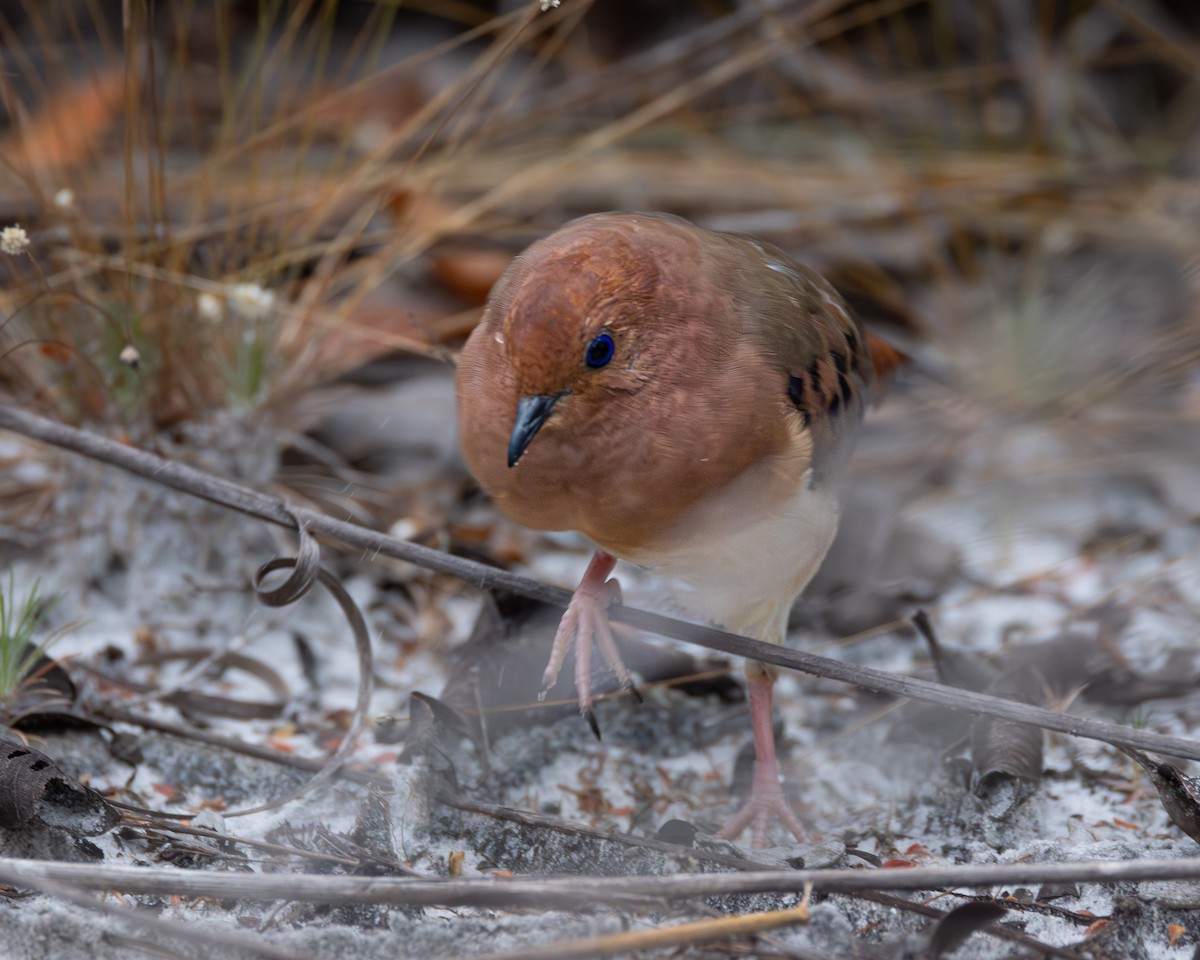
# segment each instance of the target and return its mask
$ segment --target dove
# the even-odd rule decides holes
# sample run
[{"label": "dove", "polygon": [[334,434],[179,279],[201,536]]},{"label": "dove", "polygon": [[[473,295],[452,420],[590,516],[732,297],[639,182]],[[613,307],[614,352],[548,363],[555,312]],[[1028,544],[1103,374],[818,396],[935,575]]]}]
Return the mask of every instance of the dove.
[{"label": "dove", "polygon": [[[753,237],[715,232],[667,214],[613,212],[580,217],[535,243],[515,259],[492,290],[482,318],[460,353],[456,380],[460,441],[467,466],[503,514],[532,529],[578,531],[597,547],[558,627],[542,686],[552,686],[573,644],[580,711],[598,734],[589,679],[593,644],[626,689],[634,689],[615,642],[606,610],[621,597],[617,579],[610,576],[618,559],[647,568],[674,586],[674,602],[688,615],[774,645],[784,642],[790,606],[818,569],[835,535],[839,514],[836,487],[874,387],[903,356],[863,330],[840,296],[820,275]],[[718,834],[732,840],[751,827],[753,845],[762,846],[775,819],[801,840],[807,832],[786,798],[780,782],[772,719],[773,667],[753,660],[745,665],[756,754],[751,796]]]}]

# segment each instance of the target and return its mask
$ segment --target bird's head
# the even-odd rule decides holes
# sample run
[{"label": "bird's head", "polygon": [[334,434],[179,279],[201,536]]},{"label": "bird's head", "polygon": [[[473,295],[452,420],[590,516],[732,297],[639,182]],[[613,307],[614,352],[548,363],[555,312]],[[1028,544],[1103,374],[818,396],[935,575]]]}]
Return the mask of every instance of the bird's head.
[{"label": "bird's head", "polygon": [[630,398],[646,389],[655,392],[654,380],[669,375],[681,353],[682,317],[674,316],[662,289],[662,258],[645,245],[632,245],[622,229],[606,230],[589,218],[531,247],[513,265],[492,293],[488,311],[514,381],[517,401],[507,452],[507,466],[515,467],[544,428],[549,433],[580,437],[604,431],[604,422],[637,415]]}]

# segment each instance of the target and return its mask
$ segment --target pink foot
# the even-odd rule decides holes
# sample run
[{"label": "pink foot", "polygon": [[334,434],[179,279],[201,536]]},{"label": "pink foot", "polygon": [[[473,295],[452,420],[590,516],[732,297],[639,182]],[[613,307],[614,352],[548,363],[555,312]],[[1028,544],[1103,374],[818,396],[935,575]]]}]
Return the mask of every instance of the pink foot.
[{"label": "pink foot", "polygon": [[778,819],[799,841],[807,838],[806,830],[785,796],[779,781],[772,717],[771,703],[774,678],[763,675],[752,675],[749,679],[750,702],[756,754],[754,779],[750,798],[741,809],[731,817],[716,835],[723,839],[733,840],[742,834],[748,826],[752,828],[751,837],[752,845],[757,848],[765,846],[768,828],[772,820]]},{"label": "pink foot", "polygon": [[613,672],[623,688],[640,701],[640,697],[617,647],[607,615],[607,608],[621,597],[619,582],[608,577],[615,565],[615,558],[603,551],[596,551],[560,622],[554,641],[549,662],[544,673],[541,697],[554,685],[568,651],[574,644],[575,654],[575,676],[580,712],[599,740],[600,732],[593,710],[594,699],[591,690],[591,652],[594,638],[605,662]]}]

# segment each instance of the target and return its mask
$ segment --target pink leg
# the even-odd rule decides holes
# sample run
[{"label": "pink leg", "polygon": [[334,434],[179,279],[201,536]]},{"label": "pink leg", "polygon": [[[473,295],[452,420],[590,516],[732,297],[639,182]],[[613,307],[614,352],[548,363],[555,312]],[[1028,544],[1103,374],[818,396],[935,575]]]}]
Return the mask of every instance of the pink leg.
[{"label": "pink leg", "polygon": [[543,679],[542,698],[555,683],[568,651],[575,644],[575,677],[581,713],[599,740],[601,734],[593,712],[594,699],[591,690],[591,653],[594,638],[604,660],[624,688],[640,700],[629,673],[619,653],[607,615],[607,608],[621,597],[618,581],[608,578],[615,565],[615,558],[603,551],[596,551],[560,622]]},{"label": "pink leg", "polygon": [[755,848],[765,846],[768,825],[776,817],[797,839],[804,840],[807,836],[806,831],[784,795],[779,780],[772,717],[772,694],[774,678],[750,669],[748,679],[750,703],[756,755],[754,776],[751,795],[746,803],[724,826],[717,835],[723,839],[734,839],[742,834],[747,827],[752,825],[751,842]]}]

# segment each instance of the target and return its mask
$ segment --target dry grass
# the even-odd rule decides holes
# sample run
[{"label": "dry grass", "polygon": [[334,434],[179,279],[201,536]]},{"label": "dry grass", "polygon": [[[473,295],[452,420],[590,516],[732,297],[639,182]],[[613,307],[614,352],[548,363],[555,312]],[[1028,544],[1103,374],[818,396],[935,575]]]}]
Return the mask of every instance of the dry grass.
[{"label": "dry grass", "polygon": [[72,421],[101,424],[143,442],[165,427],[223,409],[285,411],[289,397],[371,357],[393,349],[431,354],[469,328],[488,282],[523,241],[575,214],[610,207],[665,209],[766,236],[821,265],[875,317],[890,318],[930,345],[929,360],[979,388],[984,403],[1038,411],[1077,411],[1140,380],[1177,384],[1196,363],[1195,313],[1149,330],[1132,347],[1119,337],[1067,377],[1078,339],[1112,295],[1100,270],[1062,298],[1051,288],[1065,257],[1149,246],[1194,289],[1197,189],[1188,176],[1200,49],[1172,6],[1103,2],[958,5],[946,0],[751,4],[724,19],[682,10],[670,26],[639,36],[616,14],[581,0],[544,12],[533,2],[497,18],[469,2],[422,5],[437,22],[385,3],[127,3],[71,2],[60,12],[25,0],[0,13],[0,94],[8,121],[0,147],[0,212],[31,232],[30,256],[3,260],[0,385]]}]

